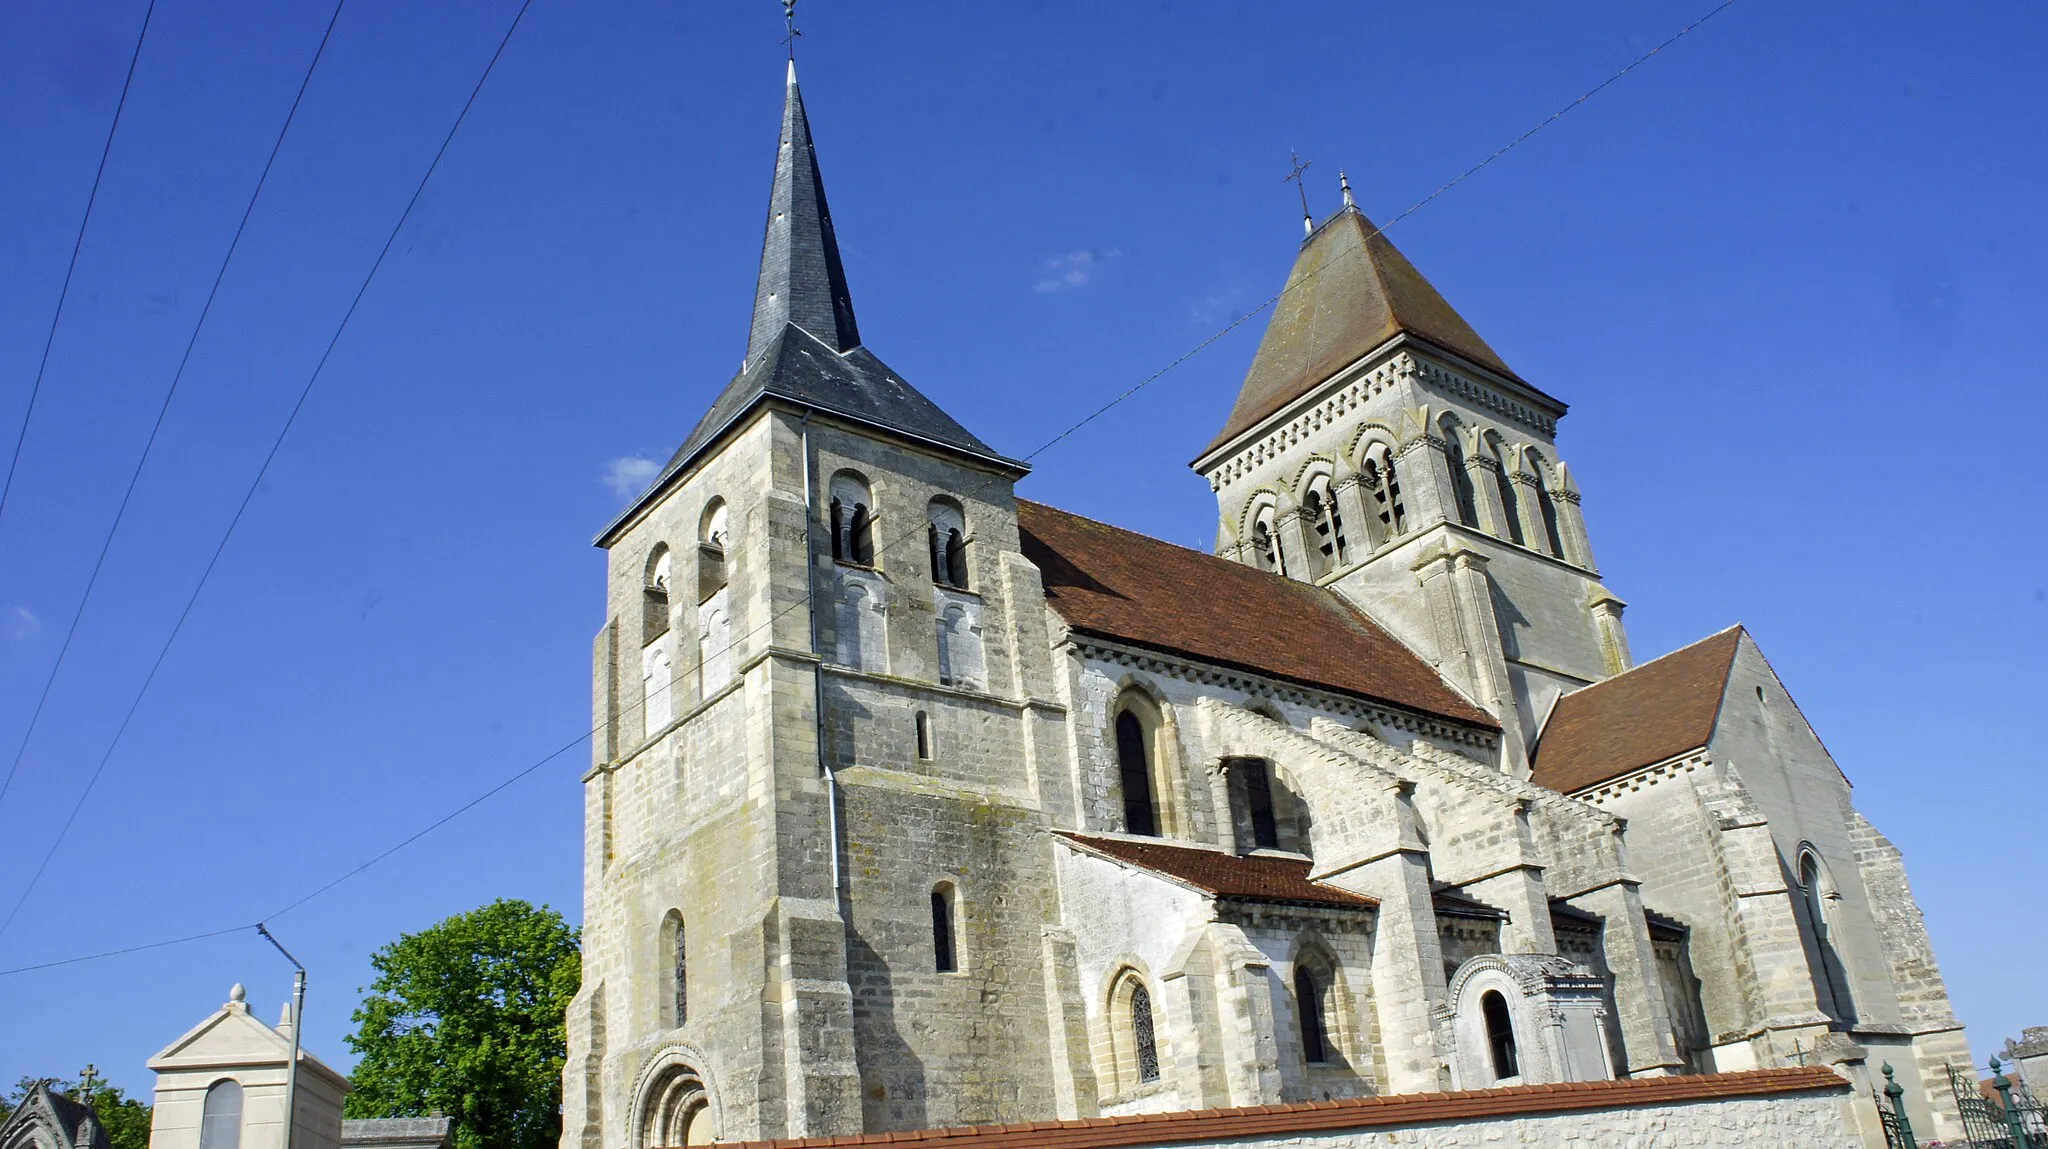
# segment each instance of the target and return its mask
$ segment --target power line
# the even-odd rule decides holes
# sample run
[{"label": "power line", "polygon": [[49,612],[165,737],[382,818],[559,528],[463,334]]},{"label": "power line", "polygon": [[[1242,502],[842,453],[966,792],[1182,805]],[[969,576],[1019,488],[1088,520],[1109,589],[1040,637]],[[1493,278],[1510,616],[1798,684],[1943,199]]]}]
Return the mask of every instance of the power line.
[{"label": "power line", "polygon": [[263,166],[221,262],[176,369],[99,550],[88,580],[4,779],[0,779],[0,803],[4,803],[75,638],[117,532],[123,520],[226,275],[262,191],[333,32],[345,0],[338,1]]},{"label": "power line", "polygon": [[[1680,40],[1732,5],[1736,0],[1723,0],[1720,4],[1631,62],[1511,141],[1436,189],[1374,230],[1373,235],[1382,234],[1386,229],[1403,220],[1504,155],[1668,47]],[[457,808],[368,860],[293,901],[267,916],[274,919],[298,908],[385,860],[530,775],[586,740],[600,733],[611,720],[606,721],[523,767]],[[1184,363],[1287,295],[1312,281],[1318,271],[1289,286],[1209,336],[1170,362],[1022,457],[1022,461],[1030,462],[1125,401],[1150,384]],[[71,958],[0,970],[1,976],[71,964],[189,942],[254,928],[258,922],[197,934]],[[804,596],[772,614],[762,622],[736,636],[729,638],[723,652],[727,651],[771,626],[799,607],[814,606],[813,596],[807,591]],[[922,524],[883,545],[885,551],[908,541],[924,528]],[[700,671],[705,661],[705,653],[700,645],[696,662],[691,668],[692,673]],[[626,714],[645,706],[645,697],[638,702],[629,704],[620,713]],[[4,931],[5,924],[0,922],[0,931]],[[16,913],[21,906],[17,901]],[[122,728],[127,728],[125,719]]]},{"label": "power line", "polygon": [[116,107],[98,162],[85,209],[79,225],[22,420],[11,454],[4,481],[0,481],[0,516],[4,516],[5,508],[47,367],[58,328],[102,181],[150,25],[156,0],[149,0],[125,76]]},{"label": "power line", "polygon": [[49,866],[105,770],[221,558],[349,324],[494,69],[533,1],[523,0],[518,9],[367,272],[235,510],[166,639],[161,646],[109,744],[37,870],[0,925],[0,935],[4,935]]}]

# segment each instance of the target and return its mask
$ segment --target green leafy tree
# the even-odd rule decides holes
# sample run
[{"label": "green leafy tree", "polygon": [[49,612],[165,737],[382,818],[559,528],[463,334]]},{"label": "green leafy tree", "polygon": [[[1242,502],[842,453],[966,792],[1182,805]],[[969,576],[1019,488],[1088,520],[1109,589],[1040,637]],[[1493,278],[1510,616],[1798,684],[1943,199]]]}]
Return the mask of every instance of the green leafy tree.
[{"label": "green leafy tree", "polygon": [[457,1149],[552,1149],[560,1134],[561,1073],[566,1054],[565,1011],[580,982],[579,934],[556,911],[517,900],[500,900],[388,943],[371,957],[377,976],[353,1018],[358,1028],[346,1041],[360,1057],[344,1112],[350,1117],[418,1117],[438,1111],[454,1118]]},{"label": "green leafy tree", "polygon": [[[107,1132],[112,1149],[147,1149],[150,1134],[152,1107],[140,1101],[128,1098],[120,1087],[95,1079],[89,1098],[98,1121]],[[0,1125],[4,1123],[27,1097],[40,1078],[21,1078],[11,1093],[0,1095]],[[56,1079],[51,1082],[53,1090],[77,1101],[88,1101],[77,1081]]]}]

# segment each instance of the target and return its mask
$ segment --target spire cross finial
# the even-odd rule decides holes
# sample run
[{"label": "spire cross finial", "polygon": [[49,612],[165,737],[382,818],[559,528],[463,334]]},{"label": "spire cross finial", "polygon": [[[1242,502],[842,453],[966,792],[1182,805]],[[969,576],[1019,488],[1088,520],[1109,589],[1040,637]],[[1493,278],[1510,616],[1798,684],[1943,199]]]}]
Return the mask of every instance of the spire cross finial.
[{"label": "spire cross finial", "polygon": [[1292,169],[1282,182],[1294,182],[1300,195],[1305,235],[1313,231],[1312,215],[1307,201],[1303,176],[1306,170],[1311,166],[1311,162],[1305,162],[1291,148]]},{"label": "spire cross finial", "polygon": [[802,34],[795,24],[794,11],[796,0],[782,0],[785,13],[787,32],[783,42],[788,46],[789,57],[793,62],[795,40]]},{"label": "spire cross finial", "polygon": [[79,1090],[84,1099],[89,1102],[98,1083],[98,1072],[94,1064],[88,1063],[80,1073]]}]

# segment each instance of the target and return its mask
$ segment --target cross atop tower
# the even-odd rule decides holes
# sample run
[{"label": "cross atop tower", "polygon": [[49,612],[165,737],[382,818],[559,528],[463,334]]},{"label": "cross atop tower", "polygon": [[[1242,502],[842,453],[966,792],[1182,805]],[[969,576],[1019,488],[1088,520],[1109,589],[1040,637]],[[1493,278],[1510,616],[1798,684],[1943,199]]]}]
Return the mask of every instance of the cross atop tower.
[{"label": "cross atop tower", "polygon": [[1305,235],[1313,233],[1313,222],[1305,191],[1304,174],[1312,162],[1303,161],[1296,152],[1291,150],[1292,170],[1282,181],[1295,183],[1301,199]]},{"label": "cross atop tower", "polygon": [[793,62],[795,41],[802,34],[795,24],[794,11],[796,0],[782,0],[785,13],[787,32],[783,42],[788,46],[789,57]]}]

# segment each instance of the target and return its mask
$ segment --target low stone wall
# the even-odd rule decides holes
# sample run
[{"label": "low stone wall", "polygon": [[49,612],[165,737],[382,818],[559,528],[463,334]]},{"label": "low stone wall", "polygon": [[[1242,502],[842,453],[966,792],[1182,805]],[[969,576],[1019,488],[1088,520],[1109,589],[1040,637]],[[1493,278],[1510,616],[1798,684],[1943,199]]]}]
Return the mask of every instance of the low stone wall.
[{"label": "low stone wall", "polygon": [[1514,1145],[1570,1146],[1574,1149],[1677,1149],[1696,1146],[1797,1146],[1801,1149],[1860,1149],[1849,1104],[1850,1084],[1829,1070],[1815,1067],[1712,1075],[1527,1086],[1454,1093],[1385,1096],[1303,1104],[1050,1122],[747,1143],[758,1149],[887,1145],[894,1149],[1100,1149],[1165,1146],[1193,1149],[1281,1149],[1407,1146],[1429,1149]]}]

